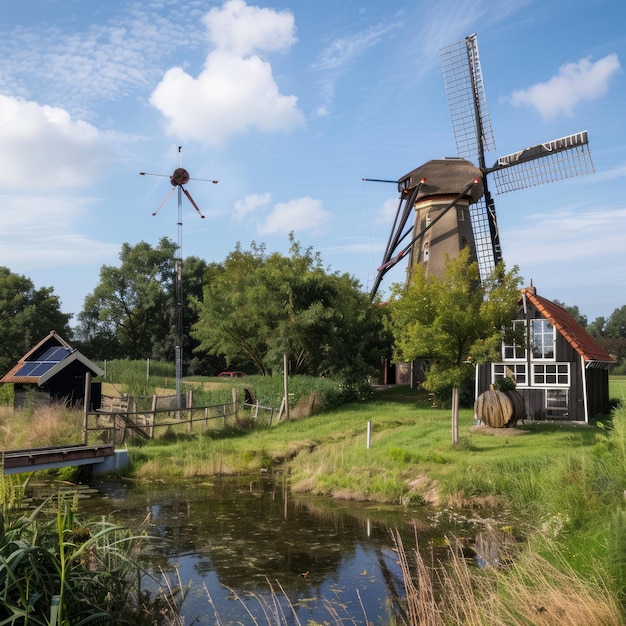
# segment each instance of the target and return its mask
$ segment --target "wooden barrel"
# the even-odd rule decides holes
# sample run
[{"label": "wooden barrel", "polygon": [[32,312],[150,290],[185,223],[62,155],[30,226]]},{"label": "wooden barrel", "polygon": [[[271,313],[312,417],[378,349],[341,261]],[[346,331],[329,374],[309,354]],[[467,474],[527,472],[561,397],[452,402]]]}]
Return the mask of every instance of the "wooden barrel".
[{"label": "wooden barrel", "polygon": [[495,428],[514,426],[518,419],[524,418],[524,402],[522,396],[515,390],[507,391],[489,390],[482,393],[477,399],[475,403],[475,414],[477,419],[488,426]]}]

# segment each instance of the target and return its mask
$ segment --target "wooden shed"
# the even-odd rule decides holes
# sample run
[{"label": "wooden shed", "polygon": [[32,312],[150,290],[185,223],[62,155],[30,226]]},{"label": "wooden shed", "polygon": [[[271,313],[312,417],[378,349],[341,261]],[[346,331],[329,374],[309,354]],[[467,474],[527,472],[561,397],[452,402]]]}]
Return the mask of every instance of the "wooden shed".
[{"label": "wooden shed", "polygon": [[516,381],[516,389],[523,396],[525,417],[534,420],[568,420],[587,423],[596,416],[609,411],[609,369],[614,360],[586,331],[572,316],[560,306],[538,295],[532,285],[521,290],[518,316],[513,325],[522,325],[526,339],[522,345],[502,345],[502,361],[482,364],[477,367],[476,395],[486,392],[497,378],[508,376]]},{"label": "wooden shed", "polygon": [[[71,346],[53,330],[48,335],[23,356],[13,368],[0,379],[0,384],[14,384],[14,409],[25,408],[29,402],[39,405],[48,405],[54,403],[63,403],[70,407],[84,404],[86,376],[104,376],[104,371]],[[91,383],[91,392],[92,408],[99,408],[101,392],[99,383]]]}]

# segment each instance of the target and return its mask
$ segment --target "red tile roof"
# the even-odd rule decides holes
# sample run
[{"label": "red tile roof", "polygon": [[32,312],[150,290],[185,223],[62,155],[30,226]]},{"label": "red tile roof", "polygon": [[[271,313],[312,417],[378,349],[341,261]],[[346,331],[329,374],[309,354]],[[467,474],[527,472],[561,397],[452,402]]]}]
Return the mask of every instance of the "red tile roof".
[{"label": "red tile roof", "polygon": [[571,315],[560,306],[549,300],[537,295],[534,287],[521,289],[522,297],[526,297],[529,302],[551,323],[585,361],[590,362],[595,361],[609,363],[615,361],[587,332]]}]

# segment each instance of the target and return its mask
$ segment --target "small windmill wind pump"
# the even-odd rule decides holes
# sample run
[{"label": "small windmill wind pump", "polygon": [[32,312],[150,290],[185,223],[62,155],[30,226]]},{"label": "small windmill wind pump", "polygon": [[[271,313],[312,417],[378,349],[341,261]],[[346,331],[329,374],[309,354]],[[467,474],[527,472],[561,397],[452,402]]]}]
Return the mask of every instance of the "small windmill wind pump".
[{"label": "small windmill wind pump", "polygon": [[[414,265],[424,263],[427,274],[442,276],[445,269],[445,256],[456,257],[461,248],[467,247],[478,262],[481,280],[485,280],[502,259],[502,255],[494,202],[488,187],[488,176],[492,176],[499,194],[593,172],[586,131],[536,145],[497,159],[493,166],[486,167],[485,152],[495,149],[479,58],[476,35],[472,34],[463,40],[441,49],[442,66],[458,157],[430,161],[395,181],[366,180],[397,183],[400,199],[392,229],[385,252],[370,294],[373,299],[386,272],[408,255],[407,282]],[[415,215],[411,225],[406,225],[414,211]]]},{"label": "small windmill wind pump", "polygon": [[[174,268],[175,272],[174,280],[175,298],[175,320],[176,338],[175,359],[176,381],[176,391],[178,407],[180,409],[182,372],[183,320],[183,280],[182,265],[183,261],[182,252],[182,195],[184,194],[202,219],[205,218],[189,192],[183,186],[191,180],[199,180],[216,184],[219,180],[192,179],[187,170],[182,167],[182,146],[178,146],[179,166],[169,177],[172,188],[152,215],[156,216],[158,212],[176,190],[178,191],[178,237]],[[146,172],[140,172],[140,175],[167,176],[162,174],[153,174]]]}]

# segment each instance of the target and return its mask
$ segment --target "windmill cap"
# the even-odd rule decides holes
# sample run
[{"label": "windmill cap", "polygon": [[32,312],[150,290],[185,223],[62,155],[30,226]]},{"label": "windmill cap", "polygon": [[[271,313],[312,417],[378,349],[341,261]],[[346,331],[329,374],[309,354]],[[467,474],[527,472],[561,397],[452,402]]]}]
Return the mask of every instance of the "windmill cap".
[{"label": "windmill cap", "polygon": [[405,175],[398,182],[398,188],[400,192],[414,188],[423,180],[417,197],[421,199],[425,197],[457,195],[470,183],[476,179],[480,180],[479,184],[474,185],[468,190],[467,195],[471,203],[477,202],[483,194],[482,173],[478,168],[469,161],[461,158],[447,158],[429,161]]}]

